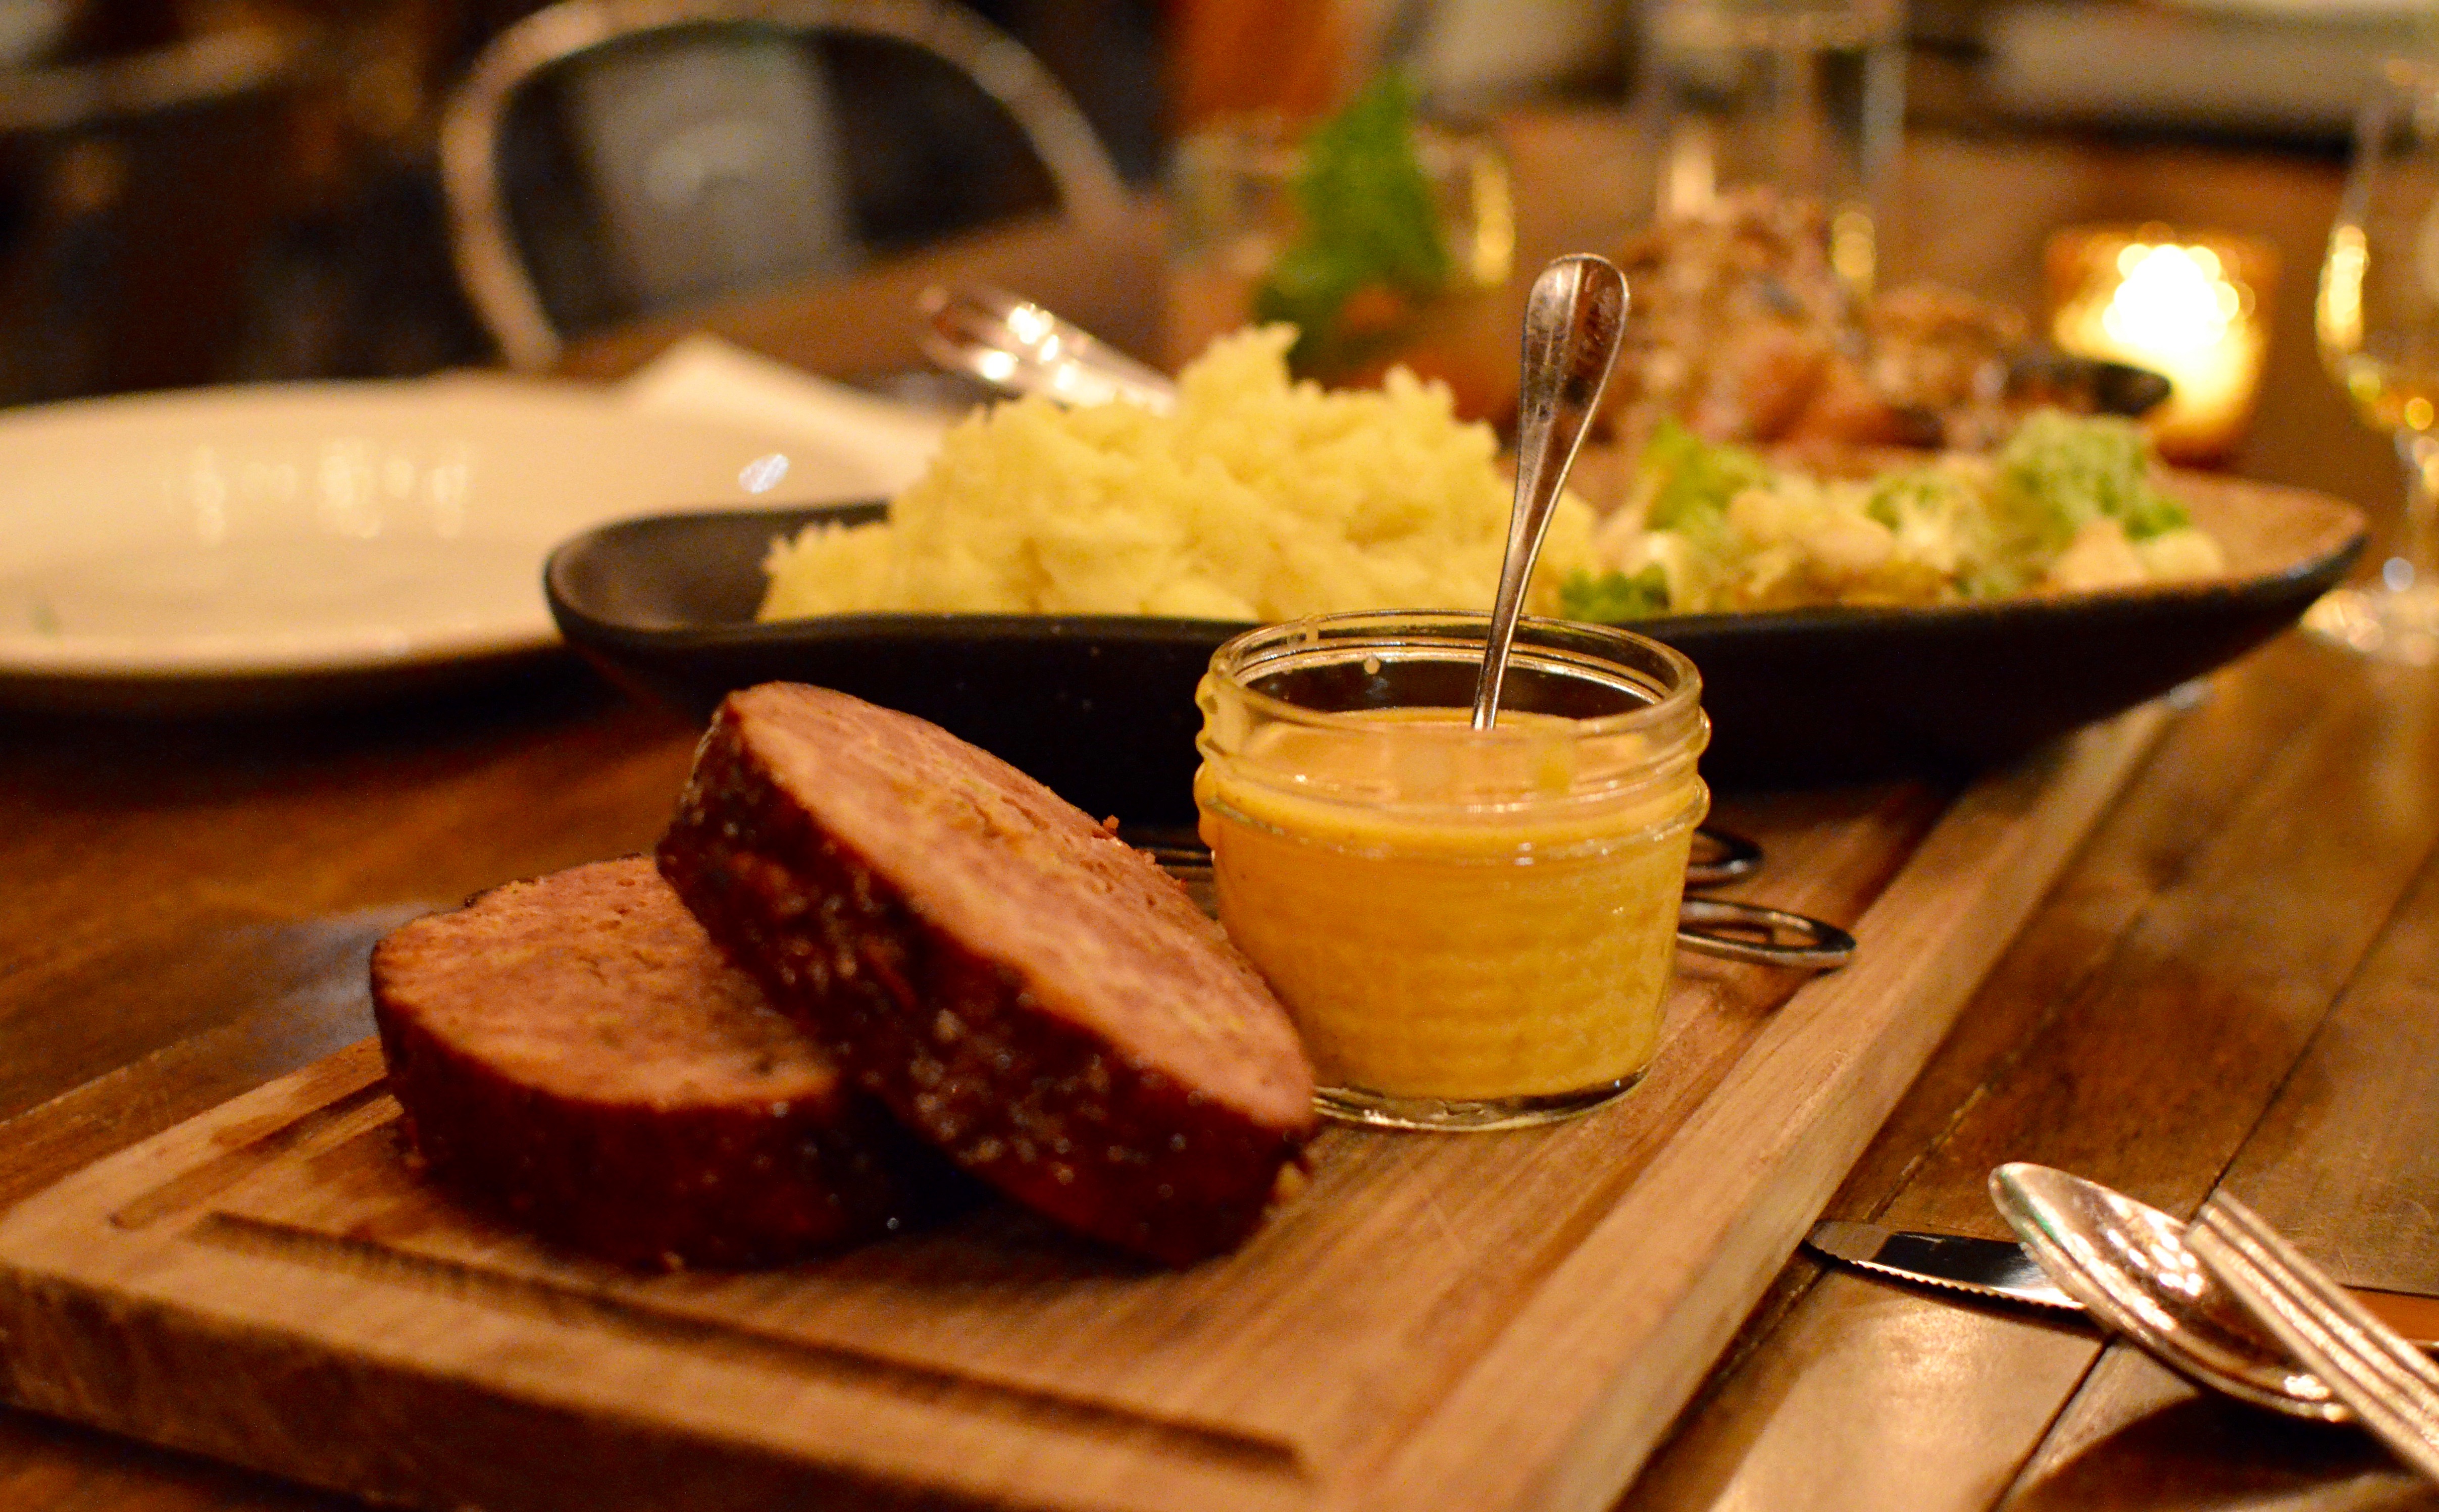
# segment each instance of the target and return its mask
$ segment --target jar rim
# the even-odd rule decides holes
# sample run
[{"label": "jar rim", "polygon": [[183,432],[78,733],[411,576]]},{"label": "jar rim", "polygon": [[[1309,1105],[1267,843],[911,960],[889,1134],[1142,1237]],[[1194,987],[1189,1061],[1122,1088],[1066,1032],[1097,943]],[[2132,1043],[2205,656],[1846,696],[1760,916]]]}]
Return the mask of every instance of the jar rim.
[{"label": "jar rim", "polygon": [[[1267,667],[1284,671],[1300,662],[1340,661],[1369,647],[1446,651],[1453,661],[1487,639],[1489,614],[1477,611],[1356,611],[1317,615],[1264,626],[1235,635],[1213,652],[1208,672],[1232,684],[1233,692],[1267,718],[1323,727],[1349,725],[1360,711],[1317,709],[1263,690],[1255,684]],[[1546,672],[1587,674],[1646,703],[1613,713],[1570,719],[1582,738],[1653,732],[1699,718],[1701,677],[1692,659],[1664,643],[1620,627],[1526,615],[1519,621],[1510,668],[1526,662]],[[1511,722],[1485,731],[1451,725],[1450,734],[1469,738],[1538,738]]]}]

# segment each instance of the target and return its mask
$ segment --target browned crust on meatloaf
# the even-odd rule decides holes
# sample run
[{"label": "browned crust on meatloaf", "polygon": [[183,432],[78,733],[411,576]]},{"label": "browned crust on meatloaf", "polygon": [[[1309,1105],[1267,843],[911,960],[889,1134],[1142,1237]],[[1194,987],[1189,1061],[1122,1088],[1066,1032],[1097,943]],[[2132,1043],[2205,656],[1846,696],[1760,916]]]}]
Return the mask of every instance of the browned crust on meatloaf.
[{"label": "browned crust on meatloaf", "polygon": [[1016,1199],[1077,1229],[1173,1264],[1234,1246],[1259,1221],[1279,1175],[1312,1130],[1310,1071],[1285,1014],[1255,970],[1160,868],[1019,771],[920,720],[822,689],[774,684],[731,696],[715,717],[658,861],[709,933],[759,977],[774,1004],[809,1024],[854,1076],[919,1134]]},{"label": "browned crust on meatloaf", "polygon": [[753,982],[728,964],[645,858],[635,857],[501,886],[456,911],[411,921],[377,945],[370,969],[376,1023],[410,1143],[435,1178],[469,1201],[558,1242],[635,1268],[733,1268],[780,1263],[838,1243],[882,1234],[936,1201],[956,1177],[846,1083],[820,1047],[771,1009]]}]

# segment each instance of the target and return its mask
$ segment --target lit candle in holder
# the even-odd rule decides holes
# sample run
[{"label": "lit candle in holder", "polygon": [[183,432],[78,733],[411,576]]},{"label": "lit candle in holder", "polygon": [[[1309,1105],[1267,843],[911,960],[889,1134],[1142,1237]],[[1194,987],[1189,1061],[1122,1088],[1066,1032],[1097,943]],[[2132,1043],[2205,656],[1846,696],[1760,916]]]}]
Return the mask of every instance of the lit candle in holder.
[{"label": "lit candle in holder", "polygon": [[2067,352],[2144,366],[2170,380],[2171,397],[2145,419],[2156,446],[2171,461],[2209,461],[2225,455],[2243,436],[2258,388],[2268,339],[2267,298],[2275,278],[2275,255],[2259,241],[2216,233],[2183,235],[2156,224],[2139,228],[2090,227],[2059,232],[2048,244],[2047,270],[2052,308],[2051,337]]}]

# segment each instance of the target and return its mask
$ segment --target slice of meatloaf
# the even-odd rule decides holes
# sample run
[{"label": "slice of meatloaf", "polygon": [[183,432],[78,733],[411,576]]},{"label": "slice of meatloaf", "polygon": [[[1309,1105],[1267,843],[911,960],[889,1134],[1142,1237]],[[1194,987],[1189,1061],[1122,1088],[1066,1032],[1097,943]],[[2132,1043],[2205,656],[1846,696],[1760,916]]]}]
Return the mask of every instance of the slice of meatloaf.
[{"label": "slice of meatloaf", "polygon": [[1017,769],[924,721],[818,687],[769,684],[731,695],[716,715],[658,858],[662,870],[715,938],[759,978],[775,1005],[810,1026],[862,1085],[960,1165],[1028,1205],[1077,1229],[1174,1264],[1235,1245],[1258,1222],[1281,1172],[1311,1132],[1312,1075],[1288,1017],[1256,971],[1155,863]]},{"label": "slice of meatloaf", "polygon": [[647,860],[638,856],[504,885],[454,912],[416,919],[383,939],[371,957],[372,998],[393,1093],[404,1110],[411,1144],[436,1178],[454,1190],[555,1240],[633,1267],[737,1267],[781,1262],[818,1248],[891,1230],[955,1175],[844,1080],[832,1061],[795,1025],[773,1010],[752,980],[729,965]]}]

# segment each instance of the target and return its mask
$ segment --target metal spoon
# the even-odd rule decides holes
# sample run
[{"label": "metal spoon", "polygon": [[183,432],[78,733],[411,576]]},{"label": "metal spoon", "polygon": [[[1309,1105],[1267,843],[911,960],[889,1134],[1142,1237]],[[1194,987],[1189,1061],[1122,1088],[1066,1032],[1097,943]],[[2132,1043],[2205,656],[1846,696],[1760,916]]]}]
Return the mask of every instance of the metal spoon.
[{"label": "metal spoon", "polygon": [[1514,504],[1511,526],[1471,714],[1474,730],[1493,728],[1524,591],[1566,476],[1597,407],[1623,335],[1629,297],[1625,277],[1616,266],[1596,255],[1576,255],[1555,259],[1535,278],[1524,317]]},{"label": "metal spoon", "polygon": [[[1558,259],[1537,279],[1527,312],[1524,345],[1525,380],[1517,475],[1517,500],[1494,626],[1497,667],[1486,657],[1487,694],[1478,686],[1473,727],[1489,728],[1529,569],[1618,346],[1627,301],[1623,276],[1605,260],[1588,256]],[[1165,414],[1177,403],[1175,384],[1032,302],[988,288],[935,289],[923,293],[920,341],[927,355],[949,370],[969,374],[1005,391],[1042,395],[1063,404],[1090,404],[1121,398]],[[1849,960],[1857,948],[1851,935],[1820,920],[1742,902],[1689,898],[1683,904],[1677,940],[1686,950],[1742,962],[1804,969],[1832,969]],[[1760,848],[1749,841],[1707,829],[1703,854],[1689,861],[1687,887],[1712,886],[1746,876],[1760,866]],[[1152,848],[1164,864],[1192,880],[1207,879],[1208,852],[1190,845]]]},{"label": "metal spoon", "polygon": [[[1492,730],[1526,585],[1566,477],[1598,405],[1624,333],[1629,294],[1621,270],[1596,255],[1574,255],[1552,261],[1537,277],[1528,296],[1523,331],[1514,504],[1510,530],[1471,712],[1471,728]],[[1686,898],[1682,902],[1677,938],[1680,948],[1730,960],[1803,969],[1831,969],[1847,963],[1858,948],[1851,934],[1818,919],[1740,901]],[[1733,845],[1726,864],[1736,866]]]},{"label": "metal spoon", "polygon": [[1063,405],[1091,405],[1121,400],[1165,415],[1175,408],[1178,391],[1169,377],[1106,345],[1094,336],[1030,300],[985,285],[953,289],[928,287],[917,298],[923,319],[917,330],[918,344],[929,358],[950,371],[967,374],[1003,391],[1044,397]]},{"label": "metal spoon", "polygon": [[2185,1223],[2102,1185],[2038,1165],[2013,1163],[1995,1168],[1988,1181],[1993,1201],[2052,1281],[2101,1321],[2196,1384],[2290,1415],[2326,1422],[2351,1421],[2353,1413],[2254,1320],[2184,1241]]}]

